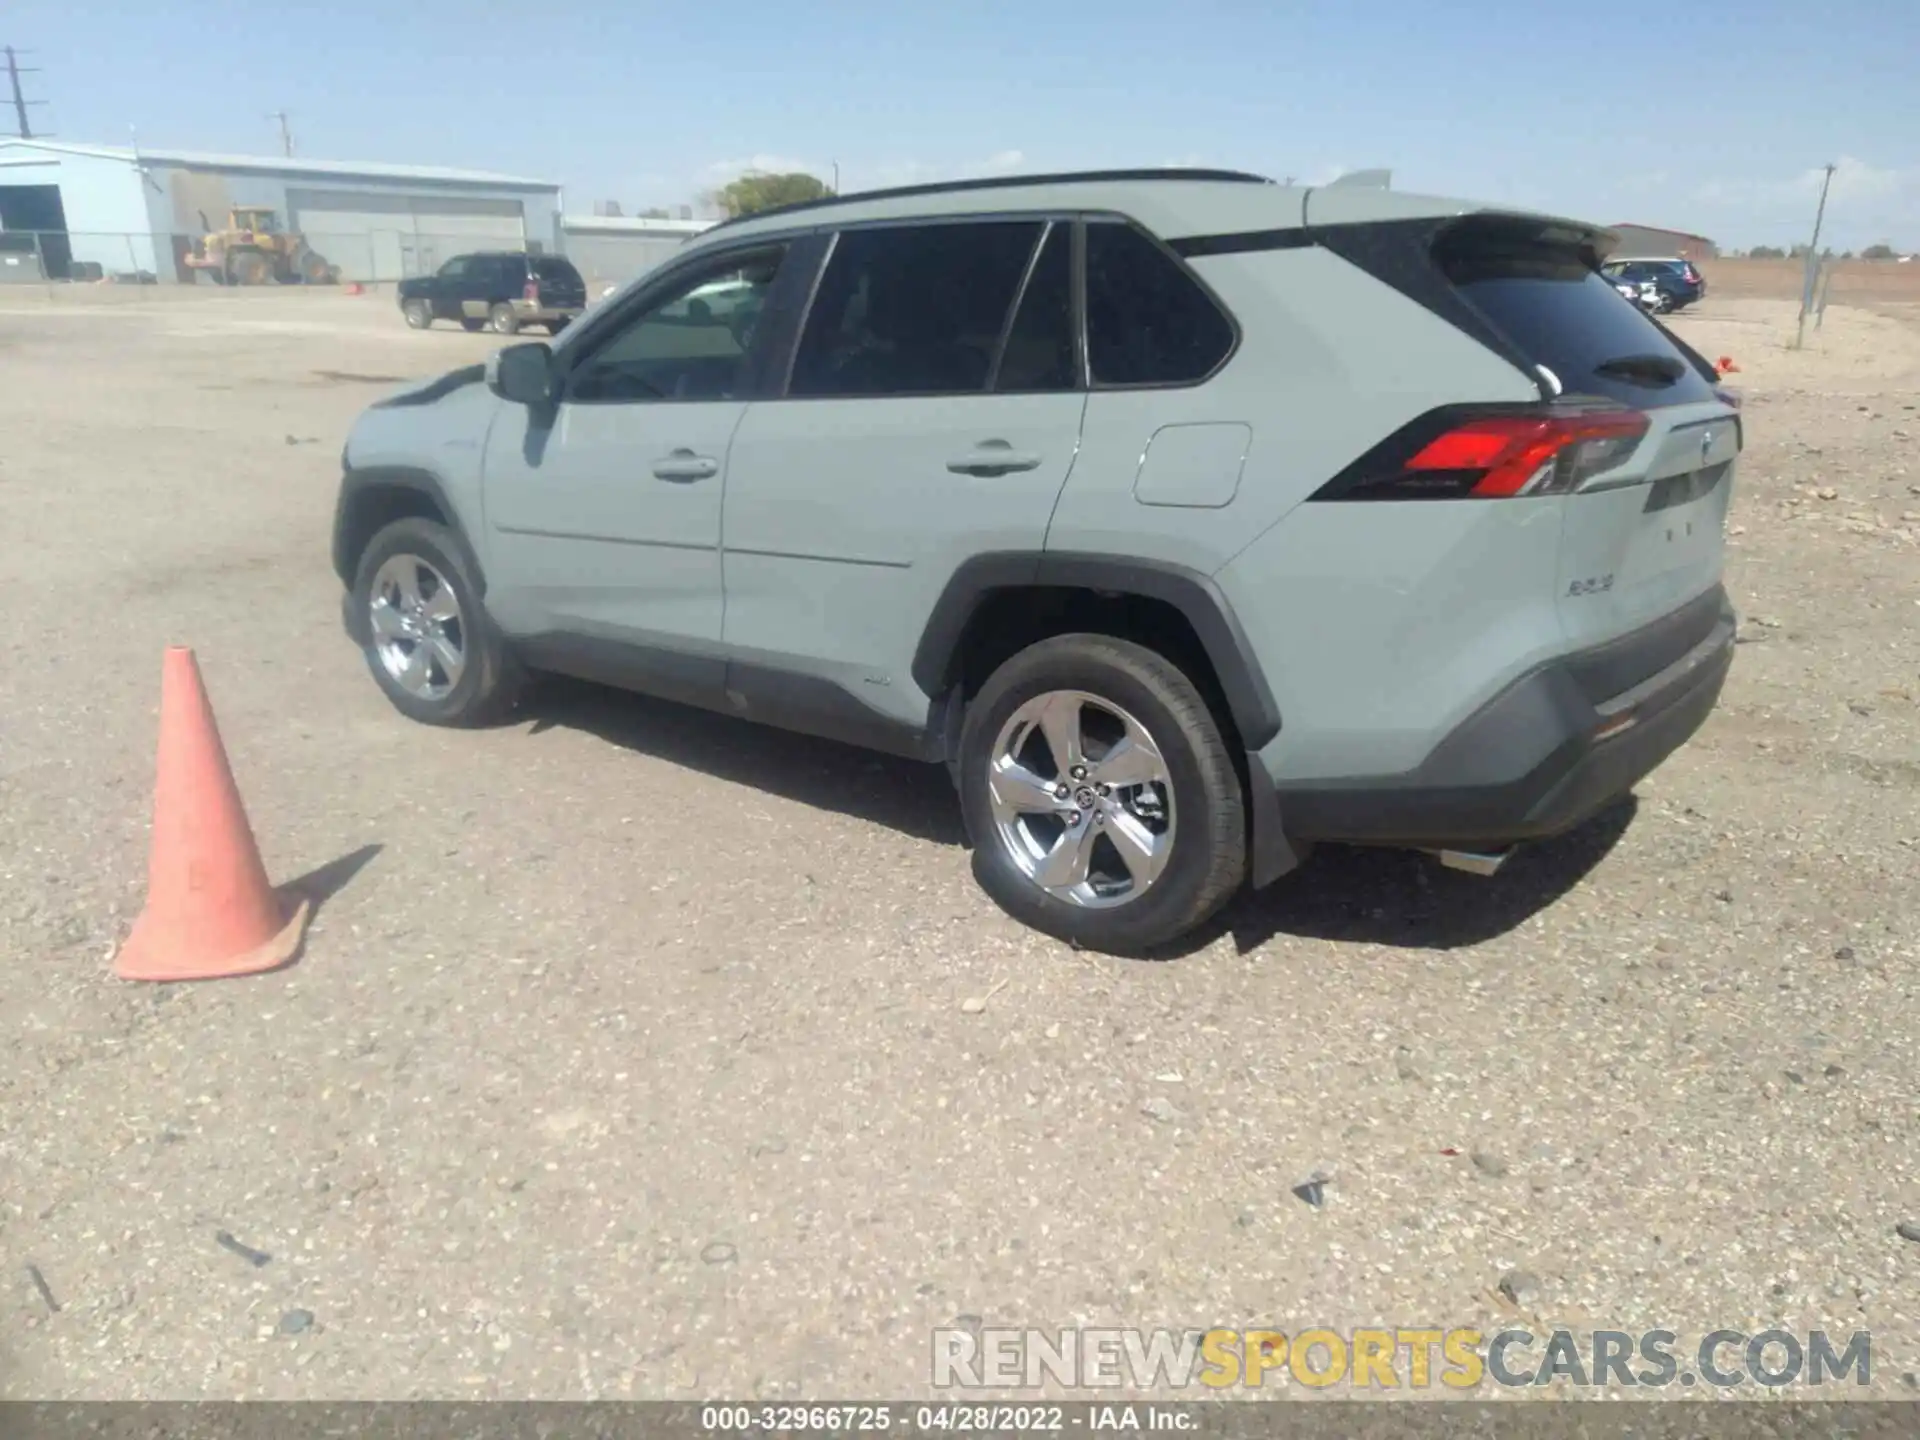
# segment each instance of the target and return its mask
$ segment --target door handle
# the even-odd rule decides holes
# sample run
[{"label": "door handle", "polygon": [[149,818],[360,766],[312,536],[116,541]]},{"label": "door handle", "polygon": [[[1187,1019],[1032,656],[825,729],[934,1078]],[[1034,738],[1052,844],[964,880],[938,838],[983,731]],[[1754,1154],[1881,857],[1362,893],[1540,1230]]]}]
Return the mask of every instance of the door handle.
[{"label": "door handle", "polygon": [[719,462],[712,458],[698,455],[688,449],[678,449],[652,463],[652,475],[666,481],[689,482],[710,478],[719,472]]},{"label": "door handle", "polygon": [[1036,454],[1014,451],[1007,442],[999,440],[983,441],[972,450],[950,460],[946,468],[953,473],[983,476],[996,476],[1039,468],[1043,458]]}]

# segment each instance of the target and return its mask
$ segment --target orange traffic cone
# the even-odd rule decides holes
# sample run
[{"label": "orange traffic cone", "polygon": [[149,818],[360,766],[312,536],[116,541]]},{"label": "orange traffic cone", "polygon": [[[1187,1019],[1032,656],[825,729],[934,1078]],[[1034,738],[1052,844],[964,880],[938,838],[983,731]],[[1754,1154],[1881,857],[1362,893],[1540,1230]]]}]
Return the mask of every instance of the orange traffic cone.
[{"label": "orange traffic cone", "polygon": [[350,296],[358,296],[365,293],[362,285],[358,282],[349,282],[344,289],[344,293]]},{"label": "orange traffic cone", "polygon": [[1724,375],[1740,372],[1740,367],[1729,357],[1723,356],[1718,359],[1716,367],[1719,374]]},{"label": "orange traffic cone", "polygon": [[123,979],[153,981],[209,979],[258,973],[287,963],[299,947],[310,907],[304,897],[285,902],[270,887],[191,649],[169,646],[164,657],[157,773],[147,903],[115,961],[115,973]]}]

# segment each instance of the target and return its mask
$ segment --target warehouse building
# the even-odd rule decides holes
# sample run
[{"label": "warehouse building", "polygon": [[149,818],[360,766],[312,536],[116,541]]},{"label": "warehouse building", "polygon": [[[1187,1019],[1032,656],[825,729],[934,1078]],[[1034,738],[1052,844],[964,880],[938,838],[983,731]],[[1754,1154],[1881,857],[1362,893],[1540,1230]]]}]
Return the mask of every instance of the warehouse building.
[{"label": "warehouse building", "polygon": [[694,237],[718,223],[710,220],[607,216],[567,216],[564,222],[565,250],[587,282],[590,296],[595,296],[659,265]]},{"label": "warehouse building", "polygon": [[1719,252],[1716,243],[1706,237],[1676,230],[1626,223],[1619,223],[1608,227],[1620,236],[1620,243],[1613,253],[1617,258],[1680,258],[1698,262],[1716,258]]},{"label": "warehouse building", "polygon": [[36,257],[46,278],[120,277],[191,282],[200,275],[184,262],[196,237],[224,226],[233,206],[270,206],[282,228],[299,230],[345,281],[381,282],[432,271],[454,254],[483,249],[555,250],[564,244],[560,187],[552,182],[461,170],[82,145],[31,139],[0,140],[0,236],[0,255],[17,263],[22,254]]}]

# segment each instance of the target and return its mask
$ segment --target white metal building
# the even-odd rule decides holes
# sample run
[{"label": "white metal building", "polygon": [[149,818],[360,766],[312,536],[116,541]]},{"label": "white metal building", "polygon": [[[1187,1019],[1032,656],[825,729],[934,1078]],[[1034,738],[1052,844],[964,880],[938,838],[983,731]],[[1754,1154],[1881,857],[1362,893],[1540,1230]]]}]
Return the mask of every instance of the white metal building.
[{"label": "white metal building", "polygon": [[[66,278],[76,264],[87,274],[150,276],[164,282],[196,278],[181,260],[194,236],[223,225],[233,205],[270,206],[286,228],[296,229],[348,279],[375,283],[431,271],[454,254],[481,249],[555,250],[562,246],[560,186],[551,182],[465,170],[68,144],[55,141],[0,139],[0,231],[38,233],[41,258],[50,278]],[[15,235],[6,251],[22,249]]]},{"label": "white metal building", "polygon": [[590,296],[597,297],[606,290],[661,264],[692,238],[712,227],[717,221],[645,217],[567,216],[563,223],[566,253],[585,278]]}]

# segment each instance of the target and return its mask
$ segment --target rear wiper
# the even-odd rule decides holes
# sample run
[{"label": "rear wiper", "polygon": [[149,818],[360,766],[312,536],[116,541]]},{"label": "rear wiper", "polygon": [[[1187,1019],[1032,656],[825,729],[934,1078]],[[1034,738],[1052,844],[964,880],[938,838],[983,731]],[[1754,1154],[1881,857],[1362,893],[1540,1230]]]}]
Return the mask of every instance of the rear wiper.
[{"label": "rear wiper", "polygon": [[1598,373],[1617,375],[1623,378],[1645,380],[1662,384],[1673,384],[1686,373],[1686,365],[1674,356],[1648,353],[1627,355],[1607,359],[1594,367]]}]

